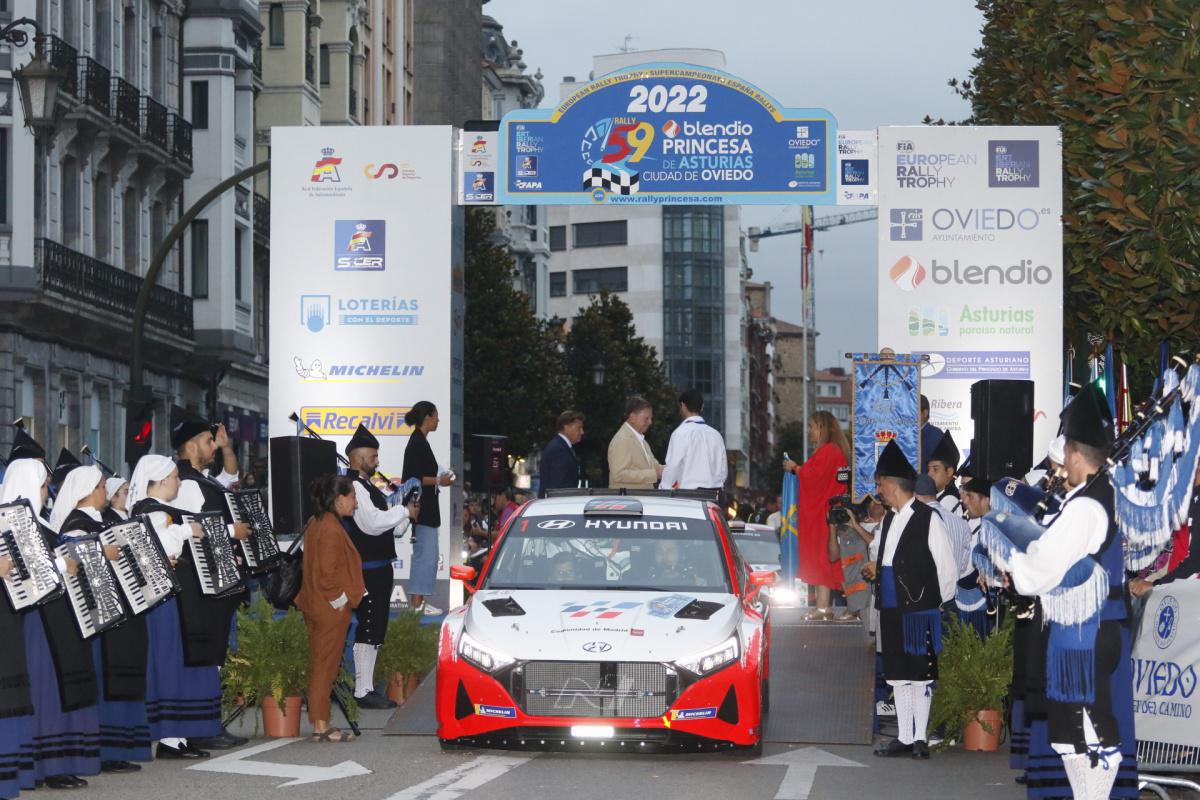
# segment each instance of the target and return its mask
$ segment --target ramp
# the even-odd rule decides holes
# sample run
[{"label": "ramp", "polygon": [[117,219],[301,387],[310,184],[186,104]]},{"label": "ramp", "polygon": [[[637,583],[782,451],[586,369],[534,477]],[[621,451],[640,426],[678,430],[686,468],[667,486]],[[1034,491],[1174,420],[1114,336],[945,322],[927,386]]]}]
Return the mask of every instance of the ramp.
[{"label": "ramp", "polygon": [[[873,646],[861,623],[805,623],[800,621],[800,612],[792,609],[778,609],[772,612],[771,707],[766,726],[765,741],[784,743],[871,744],[874,676]],[[435,677],[430,673],[410,699],[394,712],[384,728],[384,735],[436,736]]]},{"label": "ramp", "polygon": [[773,610],[771,637],[771,706],[765,728],[765,742],[871,745],[875,659],[872,641],[861,623],[805,623],[800,621],[800,612],[790,609]]}]

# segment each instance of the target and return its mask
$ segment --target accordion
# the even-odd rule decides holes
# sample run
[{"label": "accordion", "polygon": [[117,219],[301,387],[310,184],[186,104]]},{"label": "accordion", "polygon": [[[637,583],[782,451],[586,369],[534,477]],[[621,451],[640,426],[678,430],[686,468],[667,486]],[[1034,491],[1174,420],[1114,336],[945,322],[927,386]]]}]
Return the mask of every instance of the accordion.
[{"label": "accordion", "polygon": [[203,539],[189,537],[187,541],[199,579],[202,593],[211,596],[224,596],[240,590],[242,583],[242,576],[235,557],[232,541],[228,534],[224,517],[221,512],[208,512],[184,517],[184,522],[194,522],[200,525],[205,535]]},{"label": "accordion", "polygon": [[55,549],[57,555],[75,560],[79,564],[76,573],[64,576],[66,592],[82,637],[87,639],[115,627],[125,620],[126,615],[116,577],[109,565],[98,536],[92,535],[69,539]]},{"label": "accordion", "polygon": [[134,615],[147,612],[179,591],[180,585],[170,562],[158,538],[144,518],[139,516],[110,525],[98,533],[101,544],[116,546],[120,554],[113,568],[123,595]]},{"label": "accordion", "polygon": [[279,559],[281,554],[261,491],[256,489],[226,492],[226,499],[234,523],[248,523],[251,530],[249,538],[237,541],[247,570],[253,574],[269,571]]},{"label": "accordion", "polygon": [[27,500],[20,500],[0,506],[0,555],[9,558],[13,563],[12,571],[3,582],[14,610],[18,611],[54,600],[62,594],[63,584],[37,518]]}]

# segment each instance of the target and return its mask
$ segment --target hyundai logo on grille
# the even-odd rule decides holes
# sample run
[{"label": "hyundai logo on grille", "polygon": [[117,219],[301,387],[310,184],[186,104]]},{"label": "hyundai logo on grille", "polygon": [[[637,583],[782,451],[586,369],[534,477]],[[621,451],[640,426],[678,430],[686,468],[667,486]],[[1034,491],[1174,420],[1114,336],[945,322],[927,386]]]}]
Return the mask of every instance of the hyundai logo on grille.
[{"label": "hyundai logo on grille", "polygon": [[591,653],[604,653],[609,652],[612,648],[612,644],[605,642],[594,641],[583,644],[583,651]]},{"label": "hyundai logo on grille", "polygon": [[541,529],[558,530],[574,527],[575,523],[573,520],[565,519],[553,519],[540,522],[537,527]]}]

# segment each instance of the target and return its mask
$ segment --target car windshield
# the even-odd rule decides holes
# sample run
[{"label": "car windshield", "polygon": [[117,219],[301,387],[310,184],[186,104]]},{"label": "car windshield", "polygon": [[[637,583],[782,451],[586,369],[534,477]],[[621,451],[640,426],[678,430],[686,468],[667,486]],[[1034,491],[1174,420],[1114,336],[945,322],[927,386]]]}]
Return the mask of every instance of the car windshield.
[{"label": "car windshield", "polygon": [[734,542],[744,561],[752,565],[767,564],[780,564],[780,546],[778,541],[773,538],[759,538],[751,536],[734,536]]},{"label": "car windshield", "polygon": [[696,589],[729,593],[728,571],[714,526],[707,518],[586,518],[580,515],[528,516],[516,521],[504,538],[486,577],[484,589],[579,589],[661,591]]}]

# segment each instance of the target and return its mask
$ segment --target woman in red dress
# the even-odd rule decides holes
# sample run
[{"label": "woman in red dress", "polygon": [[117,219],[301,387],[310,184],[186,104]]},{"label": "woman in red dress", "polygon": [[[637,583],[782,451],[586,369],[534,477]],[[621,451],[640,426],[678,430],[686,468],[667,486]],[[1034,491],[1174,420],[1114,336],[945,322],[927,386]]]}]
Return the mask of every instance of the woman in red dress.
[{"label": "woman in red dress", "polygon": [[809,615],[808,619],[823,620],[832,619],[831,589],[842,589],[842,570],[839,561],[830,561],[828,554],[829,526],[827,522],[828,503],[830,499],[846,492],[846,486],[837,481],[837,470],[848,465],[849,447],[847,439],[835,417],[829,411],[818,411],[810,416],[807,428],[809,446],[816,449],[804,464],[799,465],[789,459],[785,460],[784,468],[796,474],[799,482],[797,519],[798,523],[798,577],[807,584],[816,587],[816,611]]}]

